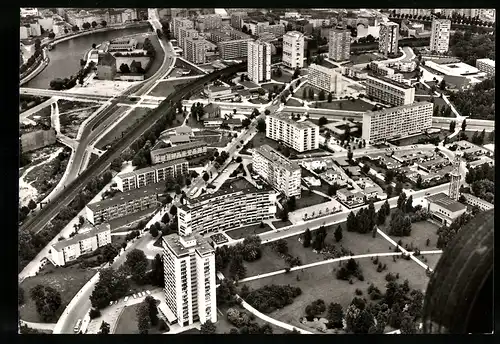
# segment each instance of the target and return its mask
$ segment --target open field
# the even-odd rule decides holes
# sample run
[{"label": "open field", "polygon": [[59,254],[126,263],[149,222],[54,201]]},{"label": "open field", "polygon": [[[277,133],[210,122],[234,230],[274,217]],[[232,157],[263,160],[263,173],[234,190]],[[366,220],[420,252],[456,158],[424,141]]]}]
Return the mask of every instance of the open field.
[{"label": "open field", "polygon": [[312,192],[310,193],[307,191],[302,191],[302,193],[301,198],[296,200],[296,209],[300,209],[330,201],[330,199],[317,194]]},{"label": "open field", "polygon": [[[318,100],[320,89],[316,87],[309,84],[301,86],[299,90],[294,90],[294,92],[293,96],[300,99],[309,101]],[[310,99],[309,96],[309,89],[313,89],[314,93],[314,99]],[[325,91],[325,99],[326,101],[327,94]],[[304,90],[306,90],[305,93],[305,97],[304,94]]]},{"label": "open field", "polygon": [[[139,334],[137,323],[136,312],[140,305],[140,303],[125,307],[120,316],[116,325],[114,334]],[[157,328],[153,327],[149,329],[148,334],[162,334]]]},{"label": "open field", "polygon": [[101,106],[98,104],[91,106],[83,107],[76,110],[72,110],[64,112],[64,113],[59,110],[59,118],[61,129],[61,133],[73,139],[76,139],[79,129],[81,125],[85,120],[91,116],[93,112],[97,110]]},{"label": "open field", "polygon": [[251,141],[244,146],[243,153],[245,153],[246,149],[250,143],[250,148],[256,148],[266,144],[270,146],[276,150],[279,146],[278,142],[266,137],[265,133],[257,132],[254,136]]},{"label": "open field", "polygon": [[[272,83],[269,83],[262,85],[262,88],[269,92],[279,92],[281,90],[282,86],[282,84],[276,83],[270,82]],[[276,85],[276,91],[274,90],[275,88]]]},{"label": "open field", "polygon": [[[98,149],[103,149],[117,139],[121,138],[123,134],[126,130],[132,126],[139,120],[145,117],[152,110],[148,108],[138,107],[134,109],[124,118],[111,130],[105,135],[95,144]],[[182,115],[177,115],[177,118],[182,117]]]},{"label": "open field", "polygon": [[100,157],[97,154],[93,153],[92,152],[89,160],[88,166],[90,166]]},{"label": "open field", "polygon": [[155,88],[153,88],[149,95],[154,96],[160,96],[167,97],[178,89],[179,89],[185,84],[193,81],[195,79],[189,79],[185,80],[181,79],[179,80],[163,81],[159,82]]},{"label": "open field", "polygon": [[100,106],[100,104],[96,102],[83,102],[71,100],[60,99],[57,102],[60,114],[63,114],[69,111],[78,110],[94,106]]},{"label": "open field", "polygon": [[351,54],[349,60],[354,64],[359,64],[368,63],[372,61],[376,61],[383,60],[381,57],[371,53],[364,53],[357,55]]},{"label": "open field", "polygon": [[282,69],[282,76],[280,77],[273,73],[271,74],[271,78],[272,80],[284,83],[286,83],[290,82],[292,78],[292,74]]},{"label": "open field", "polygon": [[409,145],[418,144],[419,139],[431,138],[436,136],[440,136],[439,137],[440,142],[441,141],[445,139],[443,138],[449,135],[449,131],[444,129],[440,131],[442,132],[430,134],[428,135],[422,134],[410,137],[391,141],[391,143],[392,143],[398,146],[405,146]]},{"label": "open field", "polygon": [[331,103],[325,102],[316,102],[318,108],[331,109],[335,110],[356,111],[367,111],[372,109],[373,105],[364,101],[360,99],[354,99],[353,101],[349,100],[332,101]]},{"label": "open field", "polygon": [[400,277],[397,282],[401,283],[407,278],[411,288],[423,290],[429,281],[424,269],[411,260],[398,259],[394,263],[390,257],[379,260],[387,265],[387,270],[379,273],[376,271],[376,267],[369,258],[357,259],[365,279],[362,283],[354,277],[352,285],[345,281],[336,279],[335,272],[339,267],[338,263],[327,264],[298,271],[273,276],[244,283],[252,289],[256,289],[270,284],[285,285],[293,285],[301,288],[303,293],[295,299],[294,303],[279,310],[272,312],[269,316],[281,321],[304,328],[299,322],[300,317],[305,316],[305,307],[315,300],[322,299],[328,304],[332,302],[340,303],[345,310],[355,296],[355,291],[358,287],[366,295],[368,286],[372,283],[384,292],[386,283],[385,275],[390,272],[394,274],[399,273]]},{"label": "open field", "polygon": [[303,103],[295,99],[290,98],[286,103],[286,106],[292,106],[299,107],[304,106]]},{"label": "open field", "polygon": [[26,117],[38,123],[41,123],[49,127],[51,126],[51,105],[49,105],[44,107],[38,111]]},{"label": "open field", "polygon": [[[426,263],[430,268],[434,270],[435,269],[438,262],[442,255],[443,254],[428,254],[430,255],[425,255],[425,260],[426,258],[427,262],[424,261],[425,265]],[[423,260],[421,259],[423,258],[419,257],[420,260]]]},{"label": "open field", "polygon": [[65,308],[71,300],[82,287],[96,272],[96,270],[88,269],[79,269],[76,265],[69,267],[60,267],[56,268],[52,266],[48,267],[37,276],[27,278],[19,285],[25,290],[25,304],[19,308],[20,314],[20,318],[25,321],[32,322],[42,322],[37,313],[35,303],[29,295],[31,289],[39,284],[52,287],[60,292],[62,303],[53,322],[55,323]]},{"label": "open field", "polygon": [[263,228],[260,227],[260,223],[255,225],[243,227],[229,231],[226,231],[226,234],[230,236],[231,238],[236,240],[239,239],[243,238],[249,235],[258,234],[266,232],[273,230],[269,227],[270,226],[266,224],[265,223]]},{"label": "open field", "polygon": [[[180,59],[176,59],[175,67],[178,68],[189,70],[190,70],[189,76],[199,75],[203,75],[204,73],[190,64]],[[170,76],[176,76],[174,75],[170,74],[172,75]]]},{"label": "open field", "polygon": [[252,262],[244,262],[246,269],[246,276],[248,277],[284,269],[288,266],[285,261],[277,253],[273,251],[270,245],[262,245],[262,256],[259,260]]}]

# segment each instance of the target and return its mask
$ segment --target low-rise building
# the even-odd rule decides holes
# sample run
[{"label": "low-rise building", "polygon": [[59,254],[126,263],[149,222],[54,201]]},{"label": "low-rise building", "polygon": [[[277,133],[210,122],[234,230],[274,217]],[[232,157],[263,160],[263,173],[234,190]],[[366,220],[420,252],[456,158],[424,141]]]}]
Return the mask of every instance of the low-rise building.
[{"label": "low-rise building", "polygon": [[183,144],[190,143],[191,140],[189,135],[185,135],[173,135],[169,137],[170,142],[172,145],[173,146],[181,145]]},{"label": "low-rise building", "polygon": [[468,193],[462,193],[465,199],[467,204],[472,206],[476,206],[482,211],[486,211],[494,208],[494,205],[486,201]]},{"label": "low-rise building", "polygon": [[282,193],[288,198],[293,197],[300,198],[301,194],[301,169],[299,165],[292,161],[291,161],[268,145],[263,145],[253,150],[252,157],[252,168],[265,180],[272,186]]},{"label": "low-rise building", "polygon": [[179,145],[172,147],[162,148],[153,150],[152,149],[150,153],[152,164],[156,164],[173,160],[185,158],[200,155],[207,153],[207,143],[200,141],[195,141],[188,143]]},{"label": "low-rise building", "polygon": [[215,323],[217,319],[215,251],[206,239],[200,236],[180,236],[176,234],[170,234],[162,238],[163,253],[164,281],[165,306],[159,306],[160,311],[164,314],[170,324],[177,323],[182,327],[191,325],[196,322],[204,323],[208,321]]},{"label": "low-rise building", "polygon": [[429,102],[419,102],[411,104],[392,108],[384,109],[375,112],[367,111],[363,116],[363,120],[362,137],[365,141],[370,143],[406,137],[426,130],[432,128],[432,120],[433,104]]},{"label": "low-rise building", "polygon": [[488,76],[495,76],[495,61],[490,59],[484,58],[486,59],[477,59],[476,62],[476,67],[481,71],[487,73]]},{"label": "low-rise building", "polygon": [[281,113],[275,113],[266,117],[266,137],[270,138],[276,141],[280,141],[284,143],[299,152],[302,152],[310,150],[318,149],[319,145],[319,126],[307,121],[299,122],[294,121],[288,115]]},{"label": "low-rise building", "polygon": [[448,197],[445,193],[442,192],[437,194],[428,196],[426,198],[428,202],[428,210],[433,218],[448,226],[456,219],[466,211],[466,206]]},{"label": "low-rise building", "polygon": [[218,106],[212,103],[210,103],[203,107],[204,116],[203,114],[202,119],[206,119],[221,118],[221,110],[220,106]]},{"label": "low-rise building", "polygon": [[170,177],[175,178],[180,175],[184,175],[188,174],[188,161],[184,159],[178,159],[180,160],[175,160],[145,168],[125,173],[121,173],[116,176],[117,187],[120,191],[124,192],[135,189],[140,188],[163,181]]},{"label": "low-rise building", "polygon": [[203,89],[204,94],[209,98],[209,101],[222,100],[229,99],[235,96],[235,92],[229,87],[225,86],[216,86],[210,85]]},{"label": "low-rise building", "polygon": [[212,194],[206,194],[194,199],[187,199],[185,204],[178,207],[178,224],[179,234],[183,236],[195,233],[201,234],[221,230],[226,230],[259,223],[262,221],[273,218],[276,211],[276,192],[270,188],[264,188],[260,190],[252,188],[243,190],[229,189],[220,189]]},{"label": "low-rise building", "polygon": [[53,245],[50,252],[52,260],[56,266],[63,266],[83,255],[94,251],[101,247],[111,243],[111,238],[110,223],[105,223],[95,227],[85,224],[83,228],[80,229],[80,233],[75,235],[71,238],[59,241]]},{"label": "low-rise building", "polygon": [[137,47],[137,40],[133,38],[124,38],[120,39],[116,39],[110,42],[109,49],[108,51],[131,51],[136,49]]},{"label": "low-rise building", "polygon": [[216,128],[220,127],[223,123],[224,120],[221,118],[208,118],[203,120],[203,124],[205,127],[212,128]]},{"label": "low-rise building", "polygon": [[411,104],[414,102],[415,96],[415,88],[403,83],[395,81],[385,77],[376,76],[372,75],[368,75],[366,79],[366,93],[367,97],[371,97],[379,101],[395,106],[399,106]]},{"label": "low-rise building", "polygon": [[351,206],[364,203],[364,196],[362,193],[358,192],[353,192],[347,189],[348,188],[342,188],[344,189],[337,190],[337,195],[340,201],[350,206]]},{"label": "low-rise building", "polygon": [[114,80],[117,71],[116,66],[116,58],[108,52],[104,53],[100,53],[98,57],[97,70],[97,78],[101,80]]},{"label": "low-rise building", "polygon": [[389,67],[385,64],[378,61],[372,61],[369,66],[370,66],[370,70],[374,72],[374,74],[380,76],[385,77],[389,79],[394,80],[401,83],[403,80],[403,75],[399,73],[395,73],[394,69]]}]

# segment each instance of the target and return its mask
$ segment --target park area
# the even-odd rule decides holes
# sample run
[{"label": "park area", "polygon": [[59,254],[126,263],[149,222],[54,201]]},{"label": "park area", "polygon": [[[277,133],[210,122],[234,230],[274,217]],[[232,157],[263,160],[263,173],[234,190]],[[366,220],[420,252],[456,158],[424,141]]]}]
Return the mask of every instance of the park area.
[{"label": "park area", "polygon": [[272,230],[268,224],[264,224],[262,228],[259,223],[254,225],[244,227],[224,232],[233,239],[236,240],[244,238],[250,235],[254,235],[259,234],[270,231]]},{"label": "park area", "polygon": [[20,319],[29,322],[42,322],[37,313],[35,303],[30,296],[30,290],[37,285],[50,286],[60,293],[62,302],[55,316],[54,323],[58,318],[72,299],[77,293],[92,277],[97,272],[92,269],[82,269],[76,266],[66,267],[55,267],[51,265],[46,267],[36,276],[26,278],[19,286],[24,289],[25,297],[25,304],[19,307]]},{"label": "park area", "polygon": [[152,89],[150,93],[148,95],[152,96],[167,97],[171,94],[182,88],[185,84],[192,82],[194,79],[190,78],[190,79],[168,80],[159,82],[156,87]]},{"label": "park area", "polygon": [[328,102],[327,101],[317,102],[315,103],[318,108],[327,109],[337,110],[352,111],[358,111],[362,112],[372,110],[373,105],[360,99],[353,99],[351,100],[344,100]]},{"label": "park area", "polygon": [[410,288],[425,290],[429,279],[424,269],[411,260],[399,258],[394,262],[392,257],[378,258],[382,264],[387,264],[387,270],[377,273],[377,267],[370,258],[356,259],[364,276],[364,281],[353,278],[353,284],[336,278],[335,274],[339,267],[339,263],[332,263],[281,274],[243,283],[253,290],[270,284],[283,285],[291,285],[301,288],[302,294],[296,298],[292,304],[268,314],[271,317],[289,324],[315,332],[315,330],[307,327],[299,322],[300,318],[306,315],[305,310],[306,306],[318,299],[324,300],[326,304],[333,302],[341,305],[345,311],[355,296],[356,289],[361,289],[365,296],[371,282],[383,292],[387,283],[385,277],[387,273],[399,274],[398,282],[401,283],[408,278]]},{"label": "park area", "polygon": [[[227,311],[229,308],[225,306],[218,308],[218,315],[216,324],[216,334],[228,334],[230,330],[234,328],[237,329],[237,327],[229,322],[226,315]],[[252,321],[261,326],[266,324],[270,325],[273,331],[273,334],[284,334],[286,330],[280,327],[276,326],[261,319],[257,317]],[[241,312],[246,312],[244,313],[251,314],[241,306],[235,306],[231,307]]]},{"label": "park area", "polygon": [[296,199],[296,209],[300,209],[309,207],[315,205],[327,202],[331,201],[330,200],[329,198],[319,195],[313,192],[305,191],[303,190],[299,199]]},{"label": "park area", "polygon": [[283,69],[281,69],[282,71],[282,75],[280,76],[279,77],[276,73],[272,72],[271,77],[272,80],[281,83],[289,83],[292,79],[292,74],[288,72]]}]

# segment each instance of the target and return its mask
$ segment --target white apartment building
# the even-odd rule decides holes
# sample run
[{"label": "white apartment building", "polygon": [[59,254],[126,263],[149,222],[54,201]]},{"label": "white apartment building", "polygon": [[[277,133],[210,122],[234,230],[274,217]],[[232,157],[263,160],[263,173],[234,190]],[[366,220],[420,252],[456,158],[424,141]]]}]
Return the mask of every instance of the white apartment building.
[{"label": "white apartment building", "polygon": [[345,89],[344,84],[340,70],[337,70],[319,65],[315,64],[312,64],[309,66],[308,81],[311,85],[332,93],[336,96],[339,96],[344,93]]},{"label": "white apartment building", "polygon": [[276,113],[266,117],[266,137],[270,138],[276,141],[280,141],[299,152],[302,152],[310,150],[318,149],[319,145],[319,126],[307,121],[299,122],[294,121],[288,115],[281,113]]},{"label": "white apartment building", "polygon": [[186,203],[178,207],[178,231],[180,235],[202,234],[215,231],[232,229],[259,223],[262,221],[273,218],[276,212],[276,204],[277,194],[272,188],[235,190],[227,188],[220,189],[212,194],[205,194],[195,199],[186,198]]},{"label": "white apartment building", "polygon": [[248,76],[251,81],[257,84],[267,81],[271,80],[271,44],[264,42],[260,40],[250,41],[249,40],[247,50],[248,55],[247,66]]},{"label": "white apartment building", "polygon": [[156,164],[178,159],[205,154],[207,153],[207,143],[202,141],[195,141],[187,143],[176,145],[176,146],[164,148],[154,149],[150,151],[150,155],[152,164]]},{"label": "white apartment building", "polygon": [[477,59],[476,62],[476,68],[483,72],[484,72],[489,76],[495,76],[495,61],[487,58],[483,58],[485,59]]},{"label": "white apartment building", "polygon": [[204,39],[197,37],[186,37],[184,47],[185,45],[183,56],[189,61],[195,64],[202,64],[206,62],[206,48],[205,46],[208,42]]},{"label": "white apartment building", "polygon": [[180,47],[180,28],[189,29],[193,29],[194,25],[193,21],[188,19],[189,18],[181,17],[174,17],[172,23],[172,31],[173,35],[178,41]]},{"label": "white apartment building", "polygon": [[301,195],[301,167],[296,163],[291,161],[268,145],[264,145],[253,150],[252,157],[252,166],[254,171],[255,171],[272,186],[284,194],[288,198],[294,196],[299,199]]},{"label": "white apartment building", "polygon": [[298,67],[303,69],[304,63],[304,34],[297,31],[288,31],[283,37],[283,52],[282,59],[283,63],[286,67],[294,69]]},{"label": "white apartment building", "polygon": [[60,241],[51,246],[51,255],[52,261],[58,266],[63,266],[67,263],[76,259],[80,256],[94,251],[98,248],[111,243],[111,237],[110,224],[106,223],[94,227],[84,223],[84,227],[80,229],[80,233],[68,239]]},{"label": "white apartment building", "polygon": [[329,58],[335,61],[342,61],[349,60],[350,56],[350,46],[351,34],[350,30],[335,29],[331,29],[329,33],[329,49],[328,54]]},{"label": "white apartment building", "polygon": [[385,77],[398,82],[403,82],[403,75],[400,73],[395,73],[394,69],[389,67],[383,63],[378,61],[372,61],[369,66],[370,66],[370,70],[374,72],[377,75]]},{"label": "white apartment building", "polygon": [[468,193],[462,193],[463,197],[464,196],[467,203],[468,204],[472,206],[478,206],[481,211],[486,211],[494,208],[494,205],[486,201]]},{"label": "white apartment building", "polygon": [[195,27],[202,32],[206,30],[218,29],[221,28],[222,24],[222,19],[221,15],[217,14],[210,14],[208,15],[202,15],[196,18],[196,22]]},{"label": "white apartment building", "polygon": [[117,189],[123,192],[147,186],[148,185],[164,181],[169,177],[174,178],[180,175],[184,175],[188,174],[188,161],[184,159],[179,159],[137,170],[125,173],[121,173],[116,176]]},{"label": "white apartment building", "polygon": [[372,75],[367,75],[366,82],[366,95],[384,103],[395,106],[400,106],[413,103],[415,98],[415,88],[403,83],[384,77],[379,77]]},{"label": "white apartment building", "polygon": [[204,323],[209,320],[214,324],[217,320],[216,289],[215,251],[208,241],[200,236],[180,236],[176,234],[171,234],[163,238],[164,290],[167,310],[160,309],[165,315],[170,324],[177,323],[182,327],[191,325],[196,322]]},{"label": "white apartment building", "polygon": [[447,19],[438,19],[434,18],[432,22],[430,48],[431,51],[435,51],[439,53],[446,53],[449,48],[449,41],[451,25],[451,21]]},{"label": "white apartment building", "polygon": [[383,53],[386,56],[390,54],[397,54],[398,52],[399,25],[399,24],[392,22],[383,22],[380,24],[379,39],[379,52]]},{"label": "white apartment building", "polygon": [[432,122],[433,104],[429,102],[418,102],[412,104],[391,108],[373,112],[368,110],[363,116],[362,138],[367,142],[374,143],[392,139],[401,138],[424,131],[431,128]]}]

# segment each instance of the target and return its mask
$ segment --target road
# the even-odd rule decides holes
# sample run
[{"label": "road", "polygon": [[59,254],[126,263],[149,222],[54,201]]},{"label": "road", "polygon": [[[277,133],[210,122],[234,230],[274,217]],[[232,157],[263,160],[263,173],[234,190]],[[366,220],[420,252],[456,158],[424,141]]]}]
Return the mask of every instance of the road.
[{"label": "road", "polygon": [[[85,291],[81,293],[77,302],[70,313],[63,319],[63,323],[59,324],[60,332],[57,333],[68,334],[74,334],[73,329],[78,319],[83,319],[89,311],[91,307],[90,296],[94,290],[95,283],[91,283]],[[139,238],[128,247],[127,250],[120,255],[111,266],[112,268],[116,269],[125,262],[127,253],[134,249],[144,249],[152,241],[156,240],[148,233],[144,233],[142,237]]]}]

